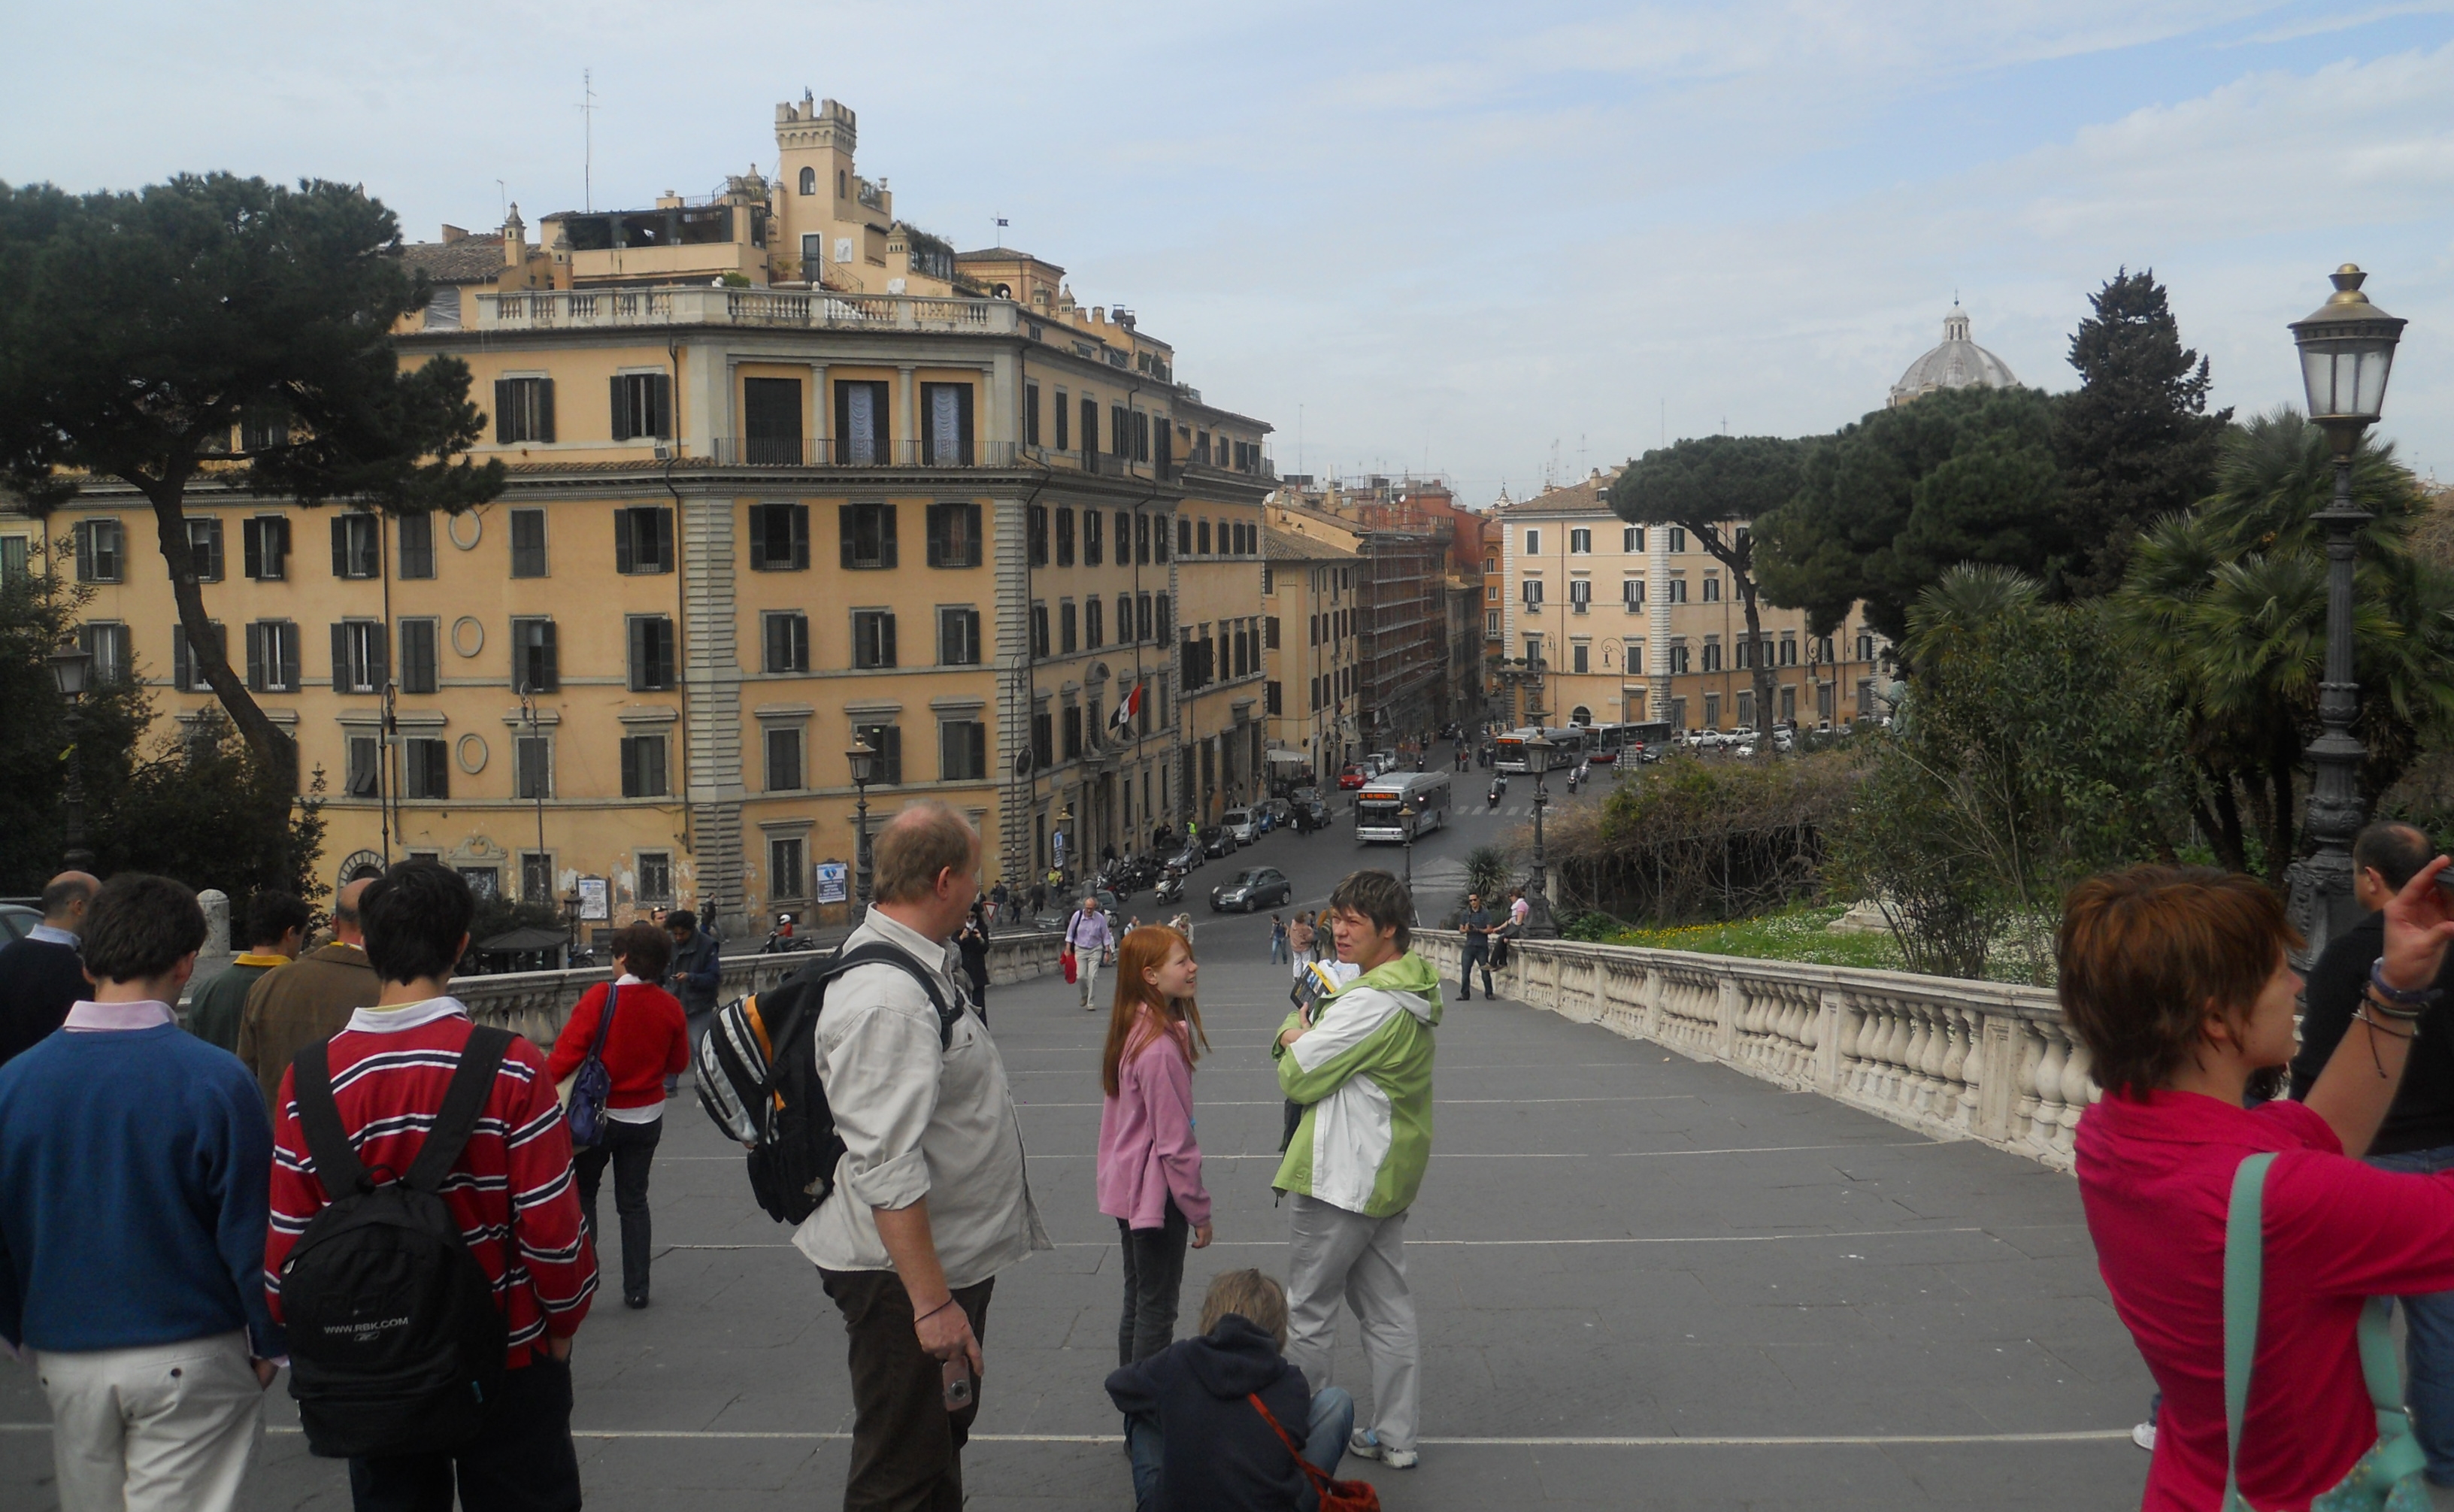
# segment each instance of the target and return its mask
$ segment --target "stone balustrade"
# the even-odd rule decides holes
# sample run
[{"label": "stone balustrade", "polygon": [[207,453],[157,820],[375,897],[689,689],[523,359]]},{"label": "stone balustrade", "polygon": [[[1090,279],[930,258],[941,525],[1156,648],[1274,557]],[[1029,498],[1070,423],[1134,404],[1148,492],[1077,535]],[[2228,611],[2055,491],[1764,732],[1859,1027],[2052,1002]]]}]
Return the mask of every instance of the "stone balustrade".
[{"label": "stone balustrade", "polygon": [[[1493,977],[1504,996],[1795,1089],[1818,1093],[1937,1138],[1974,1139],[2068,1171],[2079,1115],[2099,1094],[2088,1070],[2088,1053],[2066,1029],[2052,993],[2040,988],[1909,974],[1555,940],[1511,943],[1508,966]],[[1464,937],[1452,931],[1417,930],[1416,948],[1455,984]]]},{"label": "stone balustrade", "polygon": [[[475,1021],[506,1027],[541,1045],[552,1045],[580,995],[590,986],[613,978],[611,967],[455,978],[452,992],[468,1005]],[[988,955],[992,985],[1033,978],[1057,970],[1062,938],[1055,932],[1017,931],[993,935]],[[816,950],[791,954],[722,957],[718,1002],[768,989],[823,953]]]}]

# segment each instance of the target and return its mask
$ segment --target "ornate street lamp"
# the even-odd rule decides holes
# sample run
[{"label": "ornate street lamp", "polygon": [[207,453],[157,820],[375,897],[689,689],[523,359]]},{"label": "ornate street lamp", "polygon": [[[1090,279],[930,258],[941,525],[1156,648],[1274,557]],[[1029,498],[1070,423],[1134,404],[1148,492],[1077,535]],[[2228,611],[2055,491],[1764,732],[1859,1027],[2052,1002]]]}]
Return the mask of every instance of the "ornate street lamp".
[{"label": "ornate street lamp", "polygon": [[1409,801],[1401,803],[1398,813],[1402,833],[1405,856],[1404,864],[1404,881],[1411,894],[1412,879],[1411,873],[1411,856],[1415,836],[1415,824],[1418,812]]},{"label": "ornate street lamp", "polygon": [[875,778],[877,752],[856,734],[855,739],[846,753],[856,793],[856,901],[865,910],[871,899],[872,877],[872,859],[867,826],[866,786]]},{"label": "ornate street lamp", "polygon": [[80,747],[81,700],[89,686],[92,656],[71,640],[64,640],[47,659],[57,689],[67,704],[67,762],[63,798],[66,837],[64,863],[66,871],[91,871],[95,860],[86,842]]},{"label": "ornate street lamp", "polygon": [[1537,781],[1533,801],[1535,827],[1535,850],[1527,885],[1529,911],[1524,928],[1525,938],[1556,938],[1557,930],[1550,911],[1542,825],[1548,799],[1545,776],[1557,747],[1537,723],[1535,736],[1523,743],[1528,770]]},{"label": "ornate street lamp", "polygon": [[1073,832],[1076,816],[1073,805],[1069,802],[1062,806],[1056,817],[1058,842],[1057,844],[1056,868],[1061,877],[1070,877],[1071,872],[1065,863],[1070,858],[1079,859],[1076,855],[1078,838]]},{"label": "ornate street lamp", "polygon": [[2289,912],[2313,958],[2353,918],[2351,843],[2364,816],[2358,776],[2365,747],[2350,733],[2359,708],[2352,629],[2356,534],[2372,516],[2352,502],[2353,457],[2363,433],[2379,418],[2400,333],[2407,322],[2380,311],[2361,291],[2366,273],[2347,263],[2331,275],[2336,292],[2318,311],[2290,326],[2300,352],[2310,419],[2326,430],[2335,455],[2332,504],[2313,517],[2324,525],[2329,564],[2326,653],[2319,704],[2322,732],[2306,750],[2314,771],[2306,821],[2317,851],[2292,867]]}]

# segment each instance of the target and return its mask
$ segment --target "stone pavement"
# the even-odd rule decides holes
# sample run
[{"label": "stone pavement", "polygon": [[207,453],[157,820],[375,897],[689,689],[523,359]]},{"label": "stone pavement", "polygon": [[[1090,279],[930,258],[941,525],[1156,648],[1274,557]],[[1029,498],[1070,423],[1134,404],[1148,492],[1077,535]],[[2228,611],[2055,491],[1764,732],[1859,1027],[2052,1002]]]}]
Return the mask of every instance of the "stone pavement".
[{"label": "stone pavement", "polygon": [[[1435,1158],[1410,1233],[1409,1259],[1425,1331],[1423,1462],[1412,1472],[1347,1464],[1379,1485],[1391,1512],[1518,1506],[1709,1508],[2106,1507],[2136,1505],[2148,1460],[2127,1439],[2152,1386],[2102,1293],[2070,1179],[1976,1143],[1935,1143],[1862,1114],[1531,1009],[1483,1000],[1452,1004],[1440,1038]],[[810,1267],[749,1201],[738,1159],[691,1101],[673,1107],[653,1192],[660,1245],[651,1310],[633,1314],[603,1299],[577,1340],[577,1426],[591,1508],[830,1508],[839,1504],[849,1417],[841,1329]],[[1021,1102],[1035,1193],[1057,1245],[1001,1277],[989,1320],[982,1416],[965,1464],[973,1508],[1127,1508],[1131,1498],[1116,1421],[1103,1395],[1120,1301],[1116,1232],[1093,1200],[1100,1016],[1081,1012],[1060,980],[996,988],[989,1012]],[[1285,1223],[1269,1192],[1280,1111],[1265,1046],[1284,1011],[1283,968],[1264,966],[1267,918],[1201,919],[1204,1010],[1215,1048],[1196,1081],[1218,1242],[1188,1259],[1182,1332],[1217,1270],[1255,1263],[1283,1275]],[[40,1392],[27,1367],[0,1367],[0,1507],[34,1512],[54,1506]],[[343,1468],[309,1458],[276,1385],[272,1433],[251,1490],[254,1507],[346,1507]],[[1369,1397],[1349,1320],[1338,1381]]]}]

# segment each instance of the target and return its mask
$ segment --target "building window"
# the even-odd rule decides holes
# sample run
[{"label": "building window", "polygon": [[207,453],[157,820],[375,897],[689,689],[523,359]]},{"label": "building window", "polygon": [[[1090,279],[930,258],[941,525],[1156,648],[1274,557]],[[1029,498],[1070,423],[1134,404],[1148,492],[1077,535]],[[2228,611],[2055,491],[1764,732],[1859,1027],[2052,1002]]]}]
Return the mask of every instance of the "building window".
[{"label": "building window", "polygon": [[662,505],[619,509],[614,514],[617,573],[629,575],[669,574],[674,570],[674,526],[672,510]]},{"label": "building window", "polygon": [[530,903],[554,904],[552,860],[550,855],[531,851],[521,853],[522,898]]},{"label": "building window", "polygon": [[1135,638],[1139,641],[1150,641],[1153,637],[1153,601],[1150,593],[1136,594],[1135,600],[1133,621],[1135,628]]},{"label": "building window", "polygon": [[1576,528],[1569,531],[1569,554],[1590,554],[1592,551],[1592,531],[1586,528]]},{"label": "building window", "polygon": [[199,581],[220,582],[224,575],[223,525],[217,517],[187,517],[185,524],[191,564]]},{"label": "building window", "polygon": [[804,571],[810,566],[809,507],[796,503],[754,504],[749,508],[750,565],[753,571]]},{"label": "building window", "polygon": [[801,674],[809,671],[808,616],[797,611],[766,612],[762,616],[763,671],[772,674]]},{"label": "building window", "polygon": [[1526,578],[1521,581],[1522,603],[1535,612],[1539,612],[1539,608],[1543,601],[1543,580],[1537,578]]},{"label": "building window", "polygon": [[802,899],[809,895],[803,881],[807,869],[804,864],[804,840],[801,837],[769,838],[770,899],[780,901]]},{"label": "building window", "polygon": [[621,373],[611,378],[613,428],[612,438],[617,442],[645,437],[665,438],[672,436],[671,376],[664,373]]},{"label": "building window", "polygon": [[[1197,523],[1197,548],[1198,554],[1205,556],[1213,554],[1212,523],[1207,519],[1202,519]],[[1224,545],[1222,530],[1220,545]]]},{"label": "building window", "polygon": [[891,610],[859,610],[853,613],[854,666],[858,669],[885,669],[896,666],[895,617]]},{"label": "building window", "polygon": [[1133,451],[1131,426],[1127,409],[1123,406],[1111,404],[1109,413],[1110,428],[1110,441],[1109,450],[1112,454],[1121,458],[1130,456]]},{"label": "building window", "polygon": [[[184,627],[174,625],[172,630],[173,651],[173,685],[181,692],[210,691]],[[209,622],[208,632],[217,655],[226,655],[226,635],[221,622]]]},{"label": "building window", "polygon": [[1875,658],[1874,636],[1870,634],[1861,634],[1857,639],[1857,659],[1861,662],[1871,663]]},{"label": "building window", "polygon": [[973,462],[974,386],[967,383],[921,383],[920,387],[920,418],[924,465],[940,467],[968,466]]},{"label": "building window", "polygon": [[900,726],[889,723],[855,724],[855,736],[878,755],[875,767],[876,774],[871,785],[898,785],[904,780],[901,769]]},{"label": "building window", "polygon": [[1675,675],[1684,675],[1690,672],[1690,651],[1683,638],[1673,638],[1669,650],[1669,672]]},{"label": "building window", "polygon": [[1819,663],[1829,664],[1835,660],[1834,637],[1830,635],[1818,636],[1816,658]]},{"label": "building window", "polygon": [[1624,644],[1623,671],[1630,675],[1641,675],[1645,670],[1645,641],[1641,638],[1628,638]]},{"label": "building window", "polygon": [[628,655],[631,691],[670,691],[678,684],[674,625],[671,616],[636,615],[629,617]]},{"label": "building window", "polygon": [[1066,760],[1077,759],[1081,755],[1083,748],[1081,710],[1077,705],[1067,704],[1061,713],[1062,755]]},{"label": "building window", "polygon": [[670,853],[643,852],[636,857],[636,893],[638,901],[645,903],[669,903],[673,900],[672,865]]},{"label": "building window", "polygon": [[1116,642],[1120,645],[1131,644],[1136,638],[1134,597],[1128,594],[1119,594],[1116,599],[1115,608],[1116,623],[1115,633]]},{"label": "building window", "polygon": [[91,622],[79,627],[78,645],[92,658],[91,679],[98,686],[125,683],[131,675],[131,642],[129,627],[119,622]]},{"label": "building window", "polygon": [[494,382],[496,444],[551,443],[554,440],[554,428],[553,380],[544,377],[500,378]]},{"label": "building window", "polygon": [[1068,568],[1076,563],[1075,538],[1076,513],[1072,508],[1060,507],[1056,511],[1056,565]]},{"label": "building window", "polygon": [[1041,428],[1040,424],[1041,399],[1040,386],[1036,382],[1026,382],[1022,424],[1024,444],[1036,447],[1041,444]]},{"label": "building window", "polygon": [[753,465],[794,466],[808,461],[804,445],[804,411],[800,380],[744,376],[742,383],[743,461]]},{"label": "building window", "polygon": [[666,738],[663,735],[625,736],[620,742],[620,757],[622,796],[626,797],[652,797],[667,796]]},{"label": "building window", "polygon": [[1719,692],[1708,692],[1703,697],[1704,713],[1704,727],[1710,729],[1720,729],[1721,720],[1720,713],[1721,696]]},{"label": "building window", "polygon": [[981,507],[976,503],[936,503],[927,507],[927,565],[935,568],[971,568],[982,565]]},{"label": "building window", "polygon": [[511,684],[513,691],[533,694],[558,692],[558,659],[554,621],[542,618],[516,618],[512,621],[512,655]]},{"label": "building window", "polygon": [[1036,770],[1044,770],[1054,764],[1054,731],[1053,716],[1044,705],[1035,711],[1032,723],[1033,761]]},{"label": "building window", "polygon": [[1754,696],[1751,691],[1740,690],[1735,696],[1736,720],[1739,725],[1749,727],[1754,726]]},{"label": "building window", "polygon": [[1794,632],[1785,632],[1781,635],[1779,651],[1779,665],[1785,667],[1798,665],[1798,642]]},{"label": "building window", "polygon": [[846,570],[877,570],[896,568],[898,560],[895,505],[873,502],[839,505],[839,565]]},{"label": "building window", "polygon": [[771,792],[797,791],[804,786],[803,732],[798,726],[767,728],[764,732],[765,760],[765,790]]},{"label": "building window", "polygon": [[1072,655],[1078,650],[1077,611],[1075,601],[1069,598],[1060,601],[1058,611],[1059,655]]},{"label": "building window", "polygon": [[1590,645],[1580,640],[1572,644],[1571,653],[1571,673],[1581,675],[1590,673]]},{"label": "building window", "polygon": [[1539,529],[1530,527],[1524,530],[1524,554],[1530,555],[1539,555],[1541,551],[1541,534]]},{"label": "building window", "polygon": [[938,632],[938,662],[943,665],[978,665],[981,658],[980,613],[972,606],[942,606],[937,611]]},{"label": "building window", "polygon": [[514,736],[514,762],[515,796],[521,800],[552,799],[551,737],[543,735]]},{"label": "building window", "polygon": [[332,687],[337,693],[371,694],[380,691],[386,676],[386,628],[380,621],[348,620],[332,626],[332,640],[333,660]]},{"label": "building window", "polygon": [[1716,673],[1722,670],[1722,650],[1719,635],[1706,635],[1702,651],[1702,670],[1706,673]]},{"label": "building window", "polygon": [[1582,614],[1589,612],[1592,583],[1588,578],[1572,578],[1568,585],[1572,613]]},{"label": "building window", "polygon": [[269,693],[293,693],[300,689],[300,638],[297,624],[283,619],[252,622],[246,627],[247,682],[251,691]]},{"label": "building window", "polygon": [[1172,617],[1172,601],[1169,595],[1162,593],[1155,595],[1153,619],[1154,633],[1150,637],[1164,645],[1174,637],[1174,627]]},{"label": "building window", "polygon": [[344,579],[370,579],[377,577],[380,572],[380,520],[372,514],[355,513],[336,515],[330,521],[332,576]]},{"label": "building window", "polygon": [[1622,529],[1622,551],[1631,554],[1641,553],[1646,550],[1645,528],[1640,526],[1627,526]]},{"label": "building window", "polygon": [[1681,575],[1672,575],[1667,582],[1667,601],[1672,604],[1680,604],[1688,601],[1686,579]]},{"label": "building window", "polygon": [[370,797],[381,796],[381,743],[375,736],[349,736],[346,740],[346,764],[343,796],[351,797]]},{"label": "building window", "polygon": [[1622,580],[1623,606],[1629,612],[1640,612],[1646,605],[1646,584],[1643,578],[1630,577]]},{"label": "building window", "polygon": [[1104,559],[1104,514],[1096,510],[1085,511],[1082,523],[1083,533],[1083,561],[1085,566],[1101,566]]},{"label": "building window", "polygon": [[1098,405],[1093,396],[1086,394],[1079,401],[1079,425],[1080,433],[1077,443],[1085,458],[1085,463],[1098,453]]},{"label": "building window", "polygon": [[402,741],[404,778],[404,796],[412,799],[436,800],[450,797],[449,743],[440,737],[412,736]]},{"label": "building window", "polygon": [[546,534],[546,512],[541,509],[514,509],[510,512],[511,575],[515,578],[542,577],[548,575],[548,553]]},{"label": "building window", "polygon": [[1721,601],[1720,579],[1718,574],[1707,573],[1702,577],[1703,601],[1709,603]]},{"label": "building window", "polygon": [[283,580],[286,575],[286,560],[291,549],[290,520],[282,516],[256,516],[244,521],[242,526],[244,573],[249,579],[264,581]]},{"label": "building window", "polygon": [[974,781],[986,779],[987,775],[986,724],[974,719],[948,719],[940,721],[940,751],[941,781]]},{"label": "building window", "polygon": [[1054,407],[1054,449],[1060,452],[1070,450],[1071,411],[1069,395],[1065,390],[1059,389],[1055,393]]},{"label": "building window", "polygon": [[1031,652],[1034,658],[1045,659],[1050,654],[1050,624],[1047,607],[1044,602],[1035,601],[1031,608]]},{"label": "building window", "polygon": [[405,580],[432,579],[436,575],[432,514],[418,514],[400,516],[397,521],[398,550],[398,575]]},{"label": "building window", "polygon": [[835,427],[834,447],[835,464],[842,466],[881,466],[889,461],[888,385],[881,381],[838,381],[835,386]]},{"label": "building window", "polygon": [[1687,549],[1687,533],[1683,527],[1673,527],[1668,530],[1667,549],[1672,554],[1683,554]]},{"label": "building window", "polygon": [[1502,634],[1502,616],[1499,611],[1495,610],[1486,612],[1485,635],[1494,637]]},{"label": "building window", "polygon": [[1282,705],[1281,685],[1278,681],[1274,680],[1265,683],[1265,707],[1267,715],[1276,716],[1283,713]]}]

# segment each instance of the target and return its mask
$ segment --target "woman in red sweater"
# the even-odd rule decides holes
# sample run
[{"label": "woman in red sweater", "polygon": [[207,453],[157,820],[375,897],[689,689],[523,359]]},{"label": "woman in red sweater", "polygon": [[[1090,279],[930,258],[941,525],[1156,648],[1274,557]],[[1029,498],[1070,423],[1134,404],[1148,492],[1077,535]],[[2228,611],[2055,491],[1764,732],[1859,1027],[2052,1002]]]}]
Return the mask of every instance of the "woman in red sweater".
[{"label": "woman in red sweater", "polygon": [[[685,1014],[677,999],[658,986],[670,959],[671,939],[652,922],[634,922],[618,932],[611,945],[619,972],[613,1021],[601,1056],[611,1081],[604,1138],[596,1147],[575,1151],[573,1162],[589,1234],[597,1236],[598,1189],[609,1161],[614,1169],[616,1208],[620,1222],[624,1301],[633,1310],[648,1306],[652,1237],[647,1197],[651,1165],[660,1135],[667,1082],[689,1063],[690,1044]],[[549,1057],[549,1073],[557,1085],[573,1075],[594,1042],[610,989],[602,984],[590,988],[579,1000]]]}]

